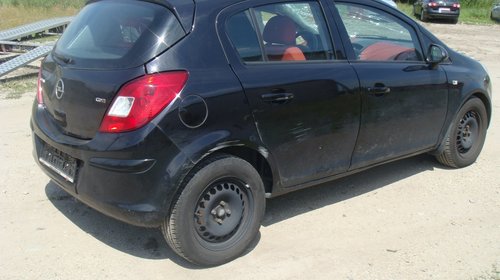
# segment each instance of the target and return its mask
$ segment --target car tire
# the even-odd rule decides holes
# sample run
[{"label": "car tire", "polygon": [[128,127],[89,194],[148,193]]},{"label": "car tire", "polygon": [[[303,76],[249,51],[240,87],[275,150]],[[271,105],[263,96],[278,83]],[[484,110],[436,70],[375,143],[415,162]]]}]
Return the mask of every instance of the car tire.
[{"label": "car tire", "polygon": [[264,186],[259,174],[252,165],[243,159],[224,154],[220,154],[203,161],[186,178],[184,187],[173,204],[170,213],[161,226],[162,232],[169,246],[180,256],[192,263],[203,266],[214,266],[228,262],[240,256],[257,236],[265,210],[265,195]]},{"label": "car tire", "polygon": [[478,97],[473,97],[464,104],[451,124],[445,137],[444,142],[444,148],[440,154],[436,156],[437,160],[444,165],[455,168],[459,168],[467,166],[475,162],[483,147],[487,131],[488,119],[485,107],[482,101]]},{"label": "car tire", "polygon": [[451,20],[452,24],[457,24],[458,22],[458,18],[454,18]]}]

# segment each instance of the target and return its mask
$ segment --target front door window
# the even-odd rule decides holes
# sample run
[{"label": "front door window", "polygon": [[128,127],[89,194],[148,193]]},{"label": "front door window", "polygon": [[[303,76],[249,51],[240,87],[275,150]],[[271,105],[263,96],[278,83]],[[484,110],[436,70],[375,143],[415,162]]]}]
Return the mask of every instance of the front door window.
[{"label": "front door window", "polygon": [[336,5],[348,34],[357,59],[365,61],[423,61],[421,49],[416,35],[413,29],[408,25],[397,18],[385,12],[368,7],[351,4],[340,3]]}]

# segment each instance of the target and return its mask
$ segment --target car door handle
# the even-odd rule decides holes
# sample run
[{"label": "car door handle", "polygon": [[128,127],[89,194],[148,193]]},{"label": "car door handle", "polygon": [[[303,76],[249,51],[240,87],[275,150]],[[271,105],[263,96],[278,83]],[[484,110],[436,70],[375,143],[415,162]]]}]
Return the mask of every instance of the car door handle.
[{"label": "car door handle", "polygon": [[267,94],[262,94],[261,97],[264,102],[279,104],[282,104],[287,103],[293,99],[294,98],[294,94],[292,93],[265,93]]},{"label": "car door handle", "polygon": [[368,94],[376,96],[382,96],[387,94],[390,93],[391,89],[383,84],[379,83],[377,83],[373,86],[375,87],[371,87],[367,88]]}]

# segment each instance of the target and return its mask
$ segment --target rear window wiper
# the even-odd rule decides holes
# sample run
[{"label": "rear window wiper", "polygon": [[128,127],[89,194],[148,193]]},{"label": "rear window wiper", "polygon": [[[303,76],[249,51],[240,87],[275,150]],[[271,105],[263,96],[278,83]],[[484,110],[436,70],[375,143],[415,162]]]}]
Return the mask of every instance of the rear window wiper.
[{"label": "rear window wiper", "polygon": [[54,53],[56,58],[66,64],[73,64],[73,62],[74,62],[72,58],[61,55],[57,53]]}]

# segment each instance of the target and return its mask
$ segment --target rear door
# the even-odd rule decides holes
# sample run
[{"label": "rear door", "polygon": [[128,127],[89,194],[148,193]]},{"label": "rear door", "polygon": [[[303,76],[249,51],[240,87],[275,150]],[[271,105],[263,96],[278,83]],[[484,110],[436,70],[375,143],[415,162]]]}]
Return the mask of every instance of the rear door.
[{"label": "rear door", "polygon": [[[262,141],[267,147],[279,170],[282,185],[286,187],[344,172],[348,169],[359,126],[360,102],[358,79],[353,69],[345,59],[341,48],[335,48],[330,36],[330,27],[326,25],[324,9],[318,1],[290,2],[279,1],[269,5],[269,1],[259,1],[250,6],[238,6],[226,11],[219,20],[224,26],[223,38],[231,65],[242,83]],[[282,35],[291,31],[271,28],[271,22],[291,22],[295,23],[288,28],[295,26],[293,42],[285,42],[288,35]],[[294,53],[287,58],[279,53],[279,50]]]},{"label": "rear door", "polygon": [[345,28],[343,34],[352,64],[360,79],[362,95],[361,127],[352,159],[351,169],[355,169],[391,159],[430,149],[436,145],[446,116],[447,108],[448,87],[446,74],[441,67],[431,68],[424,62],[424,53],[416,29],[413,25],[380,4],[363,5],[350,2],[336,1],[335,5]]}]

